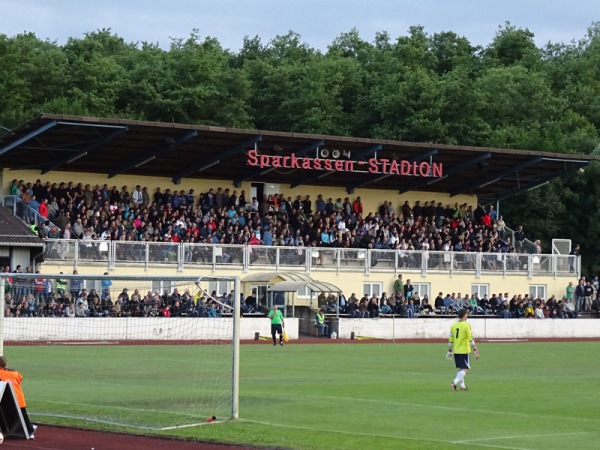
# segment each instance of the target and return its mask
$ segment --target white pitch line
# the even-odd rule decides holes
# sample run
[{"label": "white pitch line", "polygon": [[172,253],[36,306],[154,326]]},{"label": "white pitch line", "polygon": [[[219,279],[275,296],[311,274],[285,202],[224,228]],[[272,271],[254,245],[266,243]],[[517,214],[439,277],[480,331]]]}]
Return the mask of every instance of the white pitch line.
[{"label": "white pitch line", "polygon": [[473,413],[492,414],[506,416],[524,417],[528,418],[535,417],[535,418],[565,420],[586,421],[594,423],[598,423],[600,420],[598,419],[583,417],[573,417],[553,416],[497,410],[473,409],[471,408],[467,409],[463,408],[437,405],[412,403],[373,399],[367,399],[352,397],[329,396],[305,394],[294,396],[287,393],[288,398],[293,397],[301,399],[308,397],[312,397],[320,399],[342,400],[352,402],[360,401],[370,403],[387,404],[393,406],[404,406],[452,411]]},{"label": "white pitch line", "polygon": [[400,436],[384,434],[369,433],[340,430],[336,430],[321,428],[305,427],[294,425],[279,424],[270,422],[245,419],[238,419],[242,422],[252,423],[267,426],[311,431],[326,432],[336,434],[340,434],[352,436],[375,438],[382,438],[406,441],[423,442],[430,442],[438,444],[469,446],[476,447],[495,448],[507,450],[536,450],[526,447],[519,447],[491,444],[460,442],[460,443],[453,441],[434,439],[429,438]]},{"label": "white pitch line", "polygon": [[534,434],[520,435],[500,436],[472,439],[460,440],[452,441],[452,443],[460,444],[464,444],[475,443],[482,441],[509,439],[536,438],[546,437],[563,436],[575,436],[596,433],[598,432],[585,431],[587,432],[580,432],[558,433],[548,433],[533,435]]},{"label": "white pitch line", "polygon": [[382,438],[423,442],[432,442],[440,444],[452,444],[452,441],[421,438],[381,434],[360,432],[319,428],[274,423],[270,422],[246,419],[239,419],[240,422],[252,423],[267,426],[284,428],[316,432],[323,432],[353,436],[376,438]]}]

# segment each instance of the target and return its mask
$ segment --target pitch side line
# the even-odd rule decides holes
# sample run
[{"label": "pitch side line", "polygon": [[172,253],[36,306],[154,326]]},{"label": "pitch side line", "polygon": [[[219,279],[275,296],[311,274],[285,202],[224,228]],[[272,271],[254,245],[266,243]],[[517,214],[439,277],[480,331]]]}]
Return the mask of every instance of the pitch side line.
[{"label": "pitch side line", "polygon": [[587,431],[585,432],[555,433],[535,434],[536,435],[530,434],[518,435],[502,436],[482,438],[461,440],[452,441],[452,443],[459,444],[467,444],[476,443],[482,441],[494,440],[509,439],[521,439],[550,437],[561,436],[573,436],[589,434],[598,433],[598,432]]},{"label": "pitch side line", "polygon": [[394,406],[404,406],[444,410],[451,411],[459,411],[471,413],[479,413],[492,414],[506,416],[512,416],[528,418],[532,417],[546,419],[555,419],[566,420],[585,421],[597,424],[600,420],[598,419],[583,417],[574,417],[552,416],[508,411],[492,410],[452,407],[448,406],[423,404],[403,402],[397,402],[385,400],[368,399],[353,397],[327,396],[306,394],[294,396],[287,394],[288,398],[292,397],[300,399],[311,397],[321,399],[342,400],[352,402],[360,401],[364,402],[386,404]]},{"label": "pitch side line", "polygon": [[445,444],[450,444],[451,441],[440,440],[425,438],[417,438],[385,434],[370,433],[349,431],[333,429],[319,428],[301,426],[276,423],[247,419],[240,419],[240,422],[251,423],[268,426],[273,426],[283,428],[294,429],[299,430],[323,432],[353,436],[372,437],[393,439],[414,441],[421,442],[426,441]]}]

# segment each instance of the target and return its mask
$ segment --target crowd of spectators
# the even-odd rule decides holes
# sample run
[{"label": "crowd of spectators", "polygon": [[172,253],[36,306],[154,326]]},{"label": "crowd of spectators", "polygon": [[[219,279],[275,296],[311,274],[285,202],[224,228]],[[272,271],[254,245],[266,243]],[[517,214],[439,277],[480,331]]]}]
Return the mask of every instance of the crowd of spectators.
[{"label": "crowd of spectators", "polygon": [[388,296],[385,292],[381,296],[375,295],[363,295],[360,299],[353,293],[348,299],[344,298],[338,307],[337,303],[329,301],[322,304],[318,310],[333,314],[339,313],[351,318],[374,318],[392,315],[408,318],[415,318],[421,316],[455,316],[461,308],[465,308],[474,316],[506,318],[533,318],[537,319],[552,318],[576,318],[585,313],[593,314],[598,318],[598,299],[593,300],[589,310],[578,311],[572,300],[564,296],[560,300],[553,295],[548,299],[530,297],[529,294],[517,294],[511,296],[507,293],[480,296],[476,294],[449,293],[445,294],[440,292],[431,305],[427,294],[422,297],[415,293],[412,298],[406,299],[394,295]]},{"label": "crowd of spectators", "polygon": [[33,183],[13,180],[10,191],[23,201],[21,216],[26,219],[33,208],[50,221],[37,229],[41,237],[72,239],[235,244],[278,246],[454,251],[459,252],[520,252],[525,236],[523,228],[519,226],[514,243],[506,236],[506,225],[501,215],[497,215],[493,207],[443,204],[434,200],[411,204],[407,201],[398,209],[387,199],[374,211],[365,212],[361,198],[324,198],[319,194],[314,202],[309,195],[286,198],[283,194],[264,195],[262,199],[249,198],[244,190],[212,189],[197,195],[193,190],[174,190],[157,188],[151,194],[147,187],[136,186],[131,193],[127,185],[121,188],[69,182],[55,183],[37,181]]},{"label": "crowd of spectators", "polygon": [[359,299],[354,292],[347,299],[343,293],[337,296],[332,293],[321,293],[317,299],[319,310],[325,313],[345,315],[352,318],[373,318],[389,315],[411,318],[425,315],[432,316],[438,315],[449,316],[456,315],[460,309],[467,309],[474,316],[509,318],[576,318],[585,314],[600,317],[600,283],[596,275],[592,280],[580,279],[576,289],[570,281],[563,296],[559,299],[554,295],[546,299],[539,297],[532,297],[528,294],[516,294],[502,293],[481,296],[477,294],[447,293],[440,292],[431,303],[428,295],[420,296],[411,283],[410,279],[403,281],[401,273],[394,284],[394,292],[389,295],[385,292],[381,294],[364,295]]},{"label": "crowd of spectators", "polygon": [[[84,278],[66,278],[49,279],[40,274],[36,277],[21,277],[20,273],[33,274],[29,266],[23,273],[21,265],[12,270],[8,266],[2,270],[5,274],[5,317],[219,317],[230,314],[233,301],[233,291],[219,295],[215,291],[209,295],[200,290],[192,295],[188,288],[181,292],[176,288],[162,292],[149,290],[143,293],[138,289],[120,288],[114,291],[108,272],[100,282],[99,292],[94,289],[87,290],[83,286]],[[476,294],[446,293],[440,292],[431,303],[428,295],[420,296],[409,280],[403,281],[401,273],[394,284],[393,294],[367,295],[358,298],[354,292],[347,299],[343,293],[338,295],[322,292],[317,298],[318,310],[324,313],[341,314],[353,318],[373,318],[389,315],[412,318],[424,315],[453,315],[463,308],[468,309],[472,315],[507,318],[575,318],[583,314],[600,316],[600,283],[597,276],[590,280],[581,277],[576,288],[571,281],[565,289],[565,295],[559,299],[554,295],[546,299],[517,294],[511,296],[507,293],[480,296]],[[240,295],[241,313],[258,313],[262,308],[254,292],[246,298]],[[72,275],[78,275],[78,271],[74,270]]]},{"label": "crowd of spectators", "polygon": [[[140,292],[140,288],[130,289],[126,288],[112,289],[112,282],[106,273],[106,278],[101,280],[99,293],[96,289],[87,289],[83,287],[83,279],[73,278],[69,280],[60,278],[52,280],[41,275],[37,278],[19,278],[20,266],[13,271],[5,267],[3,273],[11,272],[5,278],[5,317],[218,317],[231,315],[233,300],[233,291],[219,295],[214,290],[210,295],[199,290],[193,295],[187,287],[181,293],[177,287],[172,290]],[[252,313],[258,309],[255,295],[241,299],[241,313]],[[32,273],[28,267],[24,273]],[[77,275],[77,269],[72,274]]]}]

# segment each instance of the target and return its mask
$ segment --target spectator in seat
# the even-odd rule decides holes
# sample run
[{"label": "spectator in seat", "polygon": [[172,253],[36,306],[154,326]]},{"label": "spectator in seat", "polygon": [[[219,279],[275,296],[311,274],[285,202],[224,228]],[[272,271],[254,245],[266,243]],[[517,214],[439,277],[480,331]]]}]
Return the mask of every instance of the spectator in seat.
[{"label": "spectator in seat", "polygon": [[415,310],[414,304],[412,299],[408,300],[405,300],[404,304],[405,306],[405,316],[408,318],[413,318],[417,317],[417,313]]},{"label": "spectator in seat", "polygon": [[429,303],[429,299],[427,295],[425,295],[422,300],[421,309],[423,311],[427,313],[425,314],[434,314],[434,312],[433,308]]},{"label": "spectator in seat", "polygon": [[373,295],[369,301],[368,305],[368,309],[369,317],[371,318],[375,318],[379,317],[380,311],[379,299],[378,299],[377,295],[373,294]]},{"label": "spectator in seat", "polygon": [[315,319],[314,327],[317,328],[319,334],[323,337],[329,337],[329,326],[326,322],[325,319],[324,312],[321,308],[316,312],[314,320]]},{"label": "spectator in seat", "polygon": [[541,300],[537,300],[535,303],[534,311],[534,315],[535,319],[545,319],[544,306]]},{"label": "spectator in seat", "polygon": [[386,293],[383,293],[381,298],[380,301],[380,313],[383,314],[390,314],[393,312],[388,300],[387,295]]},{"label": "spectator in seat", "polygon": [[436,310],[443,313],[444,311],[444,297],[442,292],[439,292],[439,293],[435,299],[434,302],[434,306],[435,310]]},{"label": "spectator in seat", "polygon": [[563,298],[563,305],[566,318],[576,318],[577,314],[573,301],[564,297]]}]

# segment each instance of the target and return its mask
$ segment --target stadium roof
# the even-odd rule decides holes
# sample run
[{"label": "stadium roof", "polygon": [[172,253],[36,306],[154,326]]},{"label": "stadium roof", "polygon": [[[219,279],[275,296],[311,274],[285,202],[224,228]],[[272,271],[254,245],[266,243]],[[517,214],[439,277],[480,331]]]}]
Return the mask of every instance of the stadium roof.
[{"label": "stadium roof", "polygon": [[24,221],[13,215],[12,211],[5,207],[0,207],[0,246],[25,247],[43,247],[45,244],[43,240],[37,235],[33,233]]},{"label": "stadium roof", "polygon": [[314,281],[283,281],[276,284],[268,287],[268,291],[275,292],[295,292],[302,288],[307,288],[311,290],[311,292],[335,292],[339,293],[343,291],[332,283],[313,280]]},{"label": "stadium roof", "polygon": [[[177,184],[196,178],[222,180],[230,180],[235,187],[244,181],[275,183],[291,187],[304,185],[343,186],[349,194],[360,188],[374,188],[406,192],[414,190],[478,196],[482,203],[498,200],[541,185],[552,179],[580,169],[597,158],[593,156],[409,142],[321,135],[276,132],[102,118],[42,114],[34,119],[0,136],[0,165],[7,168],[39,170],[41,175],[51,171],[106,173],[108,179],[120,174],[167,177]],[[269,165],[251,166],[262,157]],[[431,171],[422,176],[427,168],[437,168],[437,173]],[[298,161],[306,160],[308,166],[300,167]],[[314,163],[317,158],[321,159],[321,169]],[[325,160],[330,160],[329,166],[323,167]],[[292,164],[291,154],[297,160]]]}]

